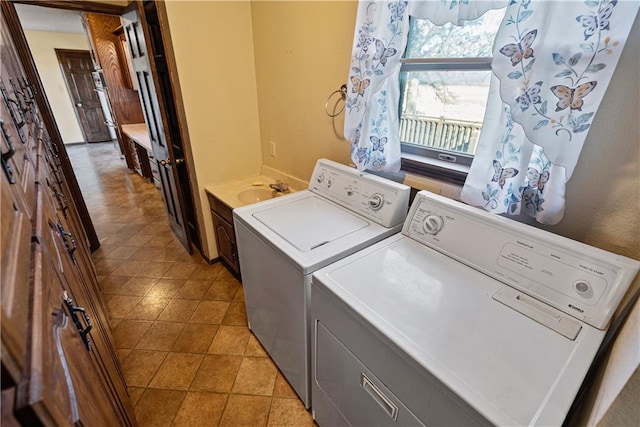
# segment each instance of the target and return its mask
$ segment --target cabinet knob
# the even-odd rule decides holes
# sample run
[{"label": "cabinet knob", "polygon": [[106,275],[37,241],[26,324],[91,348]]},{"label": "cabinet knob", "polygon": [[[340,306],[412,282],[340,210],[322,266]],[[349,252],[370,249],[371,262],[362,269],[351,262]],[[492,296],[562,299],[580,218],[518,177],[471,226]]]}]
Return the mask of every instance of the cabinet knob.
[{"label": "cabinet knob", "polygon": [[[160,160],[160,164],[163,166],[171,165],[172,164],[171,159],[163,159],[165,160]],[[184,159],[180,158],[176,158],[175,161],[175,165],[180,164],[184,162]]]},{"label": "cabinet knob", "polygon": [[81,107],[84,105],[80,102],[79,102],[77,103],[76,104],[77,107]]}]

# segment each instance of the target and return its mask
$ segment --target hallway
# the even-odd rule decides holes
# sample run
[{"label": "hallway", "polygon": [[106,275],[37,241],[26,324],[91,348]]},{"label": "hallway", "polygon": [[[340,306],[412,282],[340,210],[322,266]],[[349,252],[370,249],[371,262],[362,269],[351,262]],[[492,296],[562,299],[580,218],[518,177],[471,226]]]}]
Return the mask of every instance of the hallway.
[{"label": "hallway", "polygon": [[92,255],[109,316],[112,333],[139,426],[313,426],[311,416],[248,328],[241,285],[220,262],[209,266],[198,254],[188,255],[169,228],[161,194],[151,183],[127,169],[112,143],[67,146],[67,150],[102,246]]}]

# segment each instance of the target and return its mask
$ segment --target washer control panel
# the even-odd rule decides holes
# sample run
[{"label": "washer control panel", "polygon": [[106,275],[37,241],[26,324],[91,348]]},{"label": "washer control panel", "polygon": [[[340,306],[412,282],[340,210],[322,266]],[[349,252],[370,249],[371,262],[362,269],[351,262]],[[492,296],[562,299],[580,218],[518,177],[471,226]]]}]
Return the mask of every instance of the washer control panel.
[{"label": "washer control panel", "polygon": [[404,234],[502,282],[598,328],[604,328],[638,270],[640,263],[515,221],[426,192],[420,192],[415,198],[403,230]]},{"label": "washer control panel", "polygon": [[367,173],[322,158],[317,163],[309,184],[309,190],[388,228],[401,224],[407,216],[410,187]]}]

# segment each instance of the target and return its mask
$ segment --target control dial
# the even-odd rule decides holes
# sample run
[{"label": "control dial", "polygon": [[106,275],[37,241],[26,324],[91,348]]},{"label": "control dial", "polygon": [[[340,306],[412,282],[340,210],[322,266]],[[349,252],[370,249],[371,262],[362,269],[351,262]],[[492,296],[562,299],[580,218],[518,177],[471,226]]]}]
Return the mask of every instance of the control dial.
[{"label": "control dial", "polygon": [[322,183],[324,180],[324,175],[325,174],[321,173],[316,177],[316,179],[318,183]]},{"label": "control dial", "polygon": [[442,230],[444,225],[444,221],[442,217],[434,214],[429,214],[423,221],[423,228],[426,233],[434,235],[438,234]]},{"label": "control dial", "polygon": [[369,199],[368,204],[370,209],[377,211],[383,207],[384,203],[384,198],[382,194],[377,193],[372,195]]},{"label": "control dial", "polygon": [[348,185],[345,190],[348,197],[352,197],[355,193],[355,192],[354,188],[350,185]]}]

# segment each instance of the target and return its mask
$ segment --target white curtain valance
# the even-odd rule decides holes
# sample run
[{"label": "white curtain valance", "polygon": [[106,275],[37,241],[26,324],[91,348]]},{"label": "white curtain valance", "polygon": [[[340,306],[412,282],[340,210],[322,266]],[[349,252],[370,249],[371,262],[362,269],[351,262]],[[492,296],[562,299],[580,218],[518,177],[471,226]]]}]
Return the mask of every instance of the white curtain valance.
[{"label": "white curtain valance", "polygon": [[490,9],[507,7],[495,40],[492,66],[493,76],[483,127],[469,175],[462,191],[462,200],[496,213],[518,214],[523,211],[544,223],[555,223],[561,219],[564,211],[564,188],[574,169],[589,129],[611,78],[640,5],[638,0],[453,0],[387,1],[361,0],[359,4],[348,84],[344,135],[351,143],[351,158],[359,170],[397,172],[400,167],[399,119],[398,115],[400,59],[406,47],[410,15],[440,24],[456,23],[477,18]]}]

